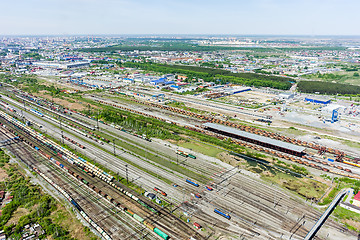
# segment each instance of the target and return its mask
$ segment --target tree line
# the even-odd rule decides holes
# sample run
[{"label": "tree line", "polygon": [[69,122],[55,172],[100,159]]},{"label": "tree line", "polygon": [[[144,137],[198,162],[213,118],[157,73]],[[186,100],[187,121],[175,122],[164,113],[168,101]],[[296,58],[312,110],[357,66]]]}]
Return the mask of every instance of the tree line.
[{"label": "tree line", "polygon": [[298,90],[298,91],[306,93],[316,93],[332,95],[341,94],[350,94],[355,95],[360,94],[360,86],[350,85],[349,84],[333,83],[318,81],[300,81],[297,86]]},{"label": "tree line", "polygon": [[217,80],[221,83],[231,83],[257,87],[267,87],[285,90],[289,90],[292,85],[291,82],[295,81],[291,78],[275,76],[271,76],[253,73],[234,73],[226,70],[211,68],[207,68],[194,66],[174,65],[160,64],[148,62],[144,63],[134,62],[126,62],[124,63],[117,63],[123,67],[136,68],[145,70],[149,71],[158,72],[166,74],[182,74],[186,75],[189,79],[196,78],[200,78],[207,82],[212,82]]}]

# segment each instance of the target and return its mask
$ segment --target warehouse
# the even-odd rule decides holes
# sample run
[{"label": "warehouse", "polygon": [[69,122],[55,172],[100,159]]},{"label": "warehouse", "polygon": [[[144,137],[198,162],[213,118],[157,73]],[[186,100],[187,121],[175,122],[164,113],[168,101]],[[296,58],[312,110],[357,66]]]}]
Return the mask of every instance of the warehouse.
[{"label": "warehouse", "polygon": [[71,62],[64,62],[46,61],[40,61],[38,62],[33,62],[32,64],[35,66],[46,68],[50,68],[67,69],[84,67],[87,67],[91,64],[87,61]]},{"label": "warehouse", "polygon": [[331,101],[332,100],[318,99],[306,97],[305,100],[306,101],[314,103],[323,104],[329,104]]},{"label": "warehouse", "polygon": [[297,156],[301,156],[305,154],[305,147],[299,146],[289,143],[284,142],[270,138],[254,134],[239,130],[235,128],[225,126],[208,122],[208,123],[203,124],[206,130],[207,130],[227,136],[241,140],[259,145],[264,147],[273,149],[279,151]]}]

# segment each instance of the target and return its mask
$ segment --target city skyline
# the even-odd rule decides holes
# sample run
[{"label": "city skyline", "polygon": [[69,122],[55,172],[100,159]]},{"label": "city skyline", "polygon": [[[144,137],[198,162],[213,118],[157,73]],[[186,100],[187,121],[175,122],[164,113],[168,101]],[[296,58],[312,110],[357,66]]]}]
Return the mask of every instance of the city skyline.
[{"label": "city skyline", "polygon": [[258,0],[250,2],[242,1],[206,1],[202,0],[194,1],[170,1],[158,0],[150,2],[142,0],[133,1],[121,0],[123,1],[107,0],[103,1],[91,0],[60,1],[56,0],[51,2],[42,0],[28,1],[22,1],[15,2],[2,2],[2,13],[0,17],[0,35],[98,35],[145,34],[149,35],[174,34],[245,35],[360,35],[360,30],[353,28],[354,23],[360,21],[360,17],[356,12],[360,3],[353,0],[340,1],[336,0],[328,1],[323,0],[311,1]]}]

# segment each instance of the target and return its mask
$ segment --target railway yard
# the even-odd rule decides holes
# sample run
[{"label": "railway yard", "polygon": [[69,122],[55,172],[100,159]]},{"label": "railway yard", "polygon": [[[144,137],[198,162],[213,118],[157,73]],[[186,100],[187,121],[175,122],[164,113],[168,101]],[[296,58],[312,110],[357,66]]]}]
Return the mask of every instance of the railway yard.
[{"label": "railway yard", "polygon": [[[169,99],[187,104],[193,111],[179,108],[153,101],[147,101],[144,94],[153,95],[152,90],[136,89],[142,96],[133,94],[134,88],[118,94],[113,92],[85,93],[81,98],[85,109],[92,109],[92,113],[68,108],[8,85],[1,88],[0,117],[0,141],[15,139],[5,147],[63,196],[98,236],[105,239],[303,239],[325,209],[316,204],[332,187],[332,183],[320,180],[320,175],[325,174],[334,177],[346,177],[360,180],[360,159],[356,158],[356,150],[348,151],[290,137],[229,118],[270,120],[267,114],[241,109],[214,102],[208,103],[195,99],[182,96],[168,95]],[[259,169],[269,175],[280,172],[293,180],[298,178],[315,188],[316,195],[306,194],[296,195],[292,189],[260,178]],[[347,228],[333,219],[329,219],[313,239],[357,239],[357,233]],[[138,122],[146,122],[146,126],[165,126],[163,132],[168,129],[181,140],[154,137],[146,133],[138,133],[130,120],[135,115]],[[196,144],[214,149],[236,161],[227,163],[220,157],[195,150]],[[115,117],[129,121],[123,126],[107,121],[105,111],[114,111]],[[297,172],[295,167],[284,169],[275,164],[280,161],[289,166],[295,165],[307,170]],[[235,153],[232,149],[215,145],[217,141],[225,142],[242,151]],[[186,140],[194,144],[194,148],[181,147],[181,142]]]}]

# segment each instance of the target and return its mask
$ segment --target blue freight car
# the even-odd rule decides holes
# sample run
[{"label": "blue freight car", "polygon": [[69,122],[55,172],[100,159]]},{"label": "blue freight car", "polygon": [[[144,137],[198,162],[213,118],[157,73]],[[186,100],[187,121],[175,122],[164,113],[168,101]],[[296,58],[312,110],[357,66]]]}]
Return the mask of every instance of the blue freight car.
[{"label": "blue freight car", "polygon": [[35,146],[34,148],[35,148],[38,152],[39,148]]},{"label": "blue freight car", "polygon": [[78,204],[72,199],[71,198],[71,202],[79,211],[83,211],[82,210]]},{"label": "blue freight car", "polygon": [[216,213],[230,220],[231,219],[230,215],[226,214],[215,208],[214,211]]},{"label": "blue freight car", "polygon": [[199,187],[199,184],[196,183],[191,181],[192,180],[186,179],[186,182],[191,184],[197,187]]}]

